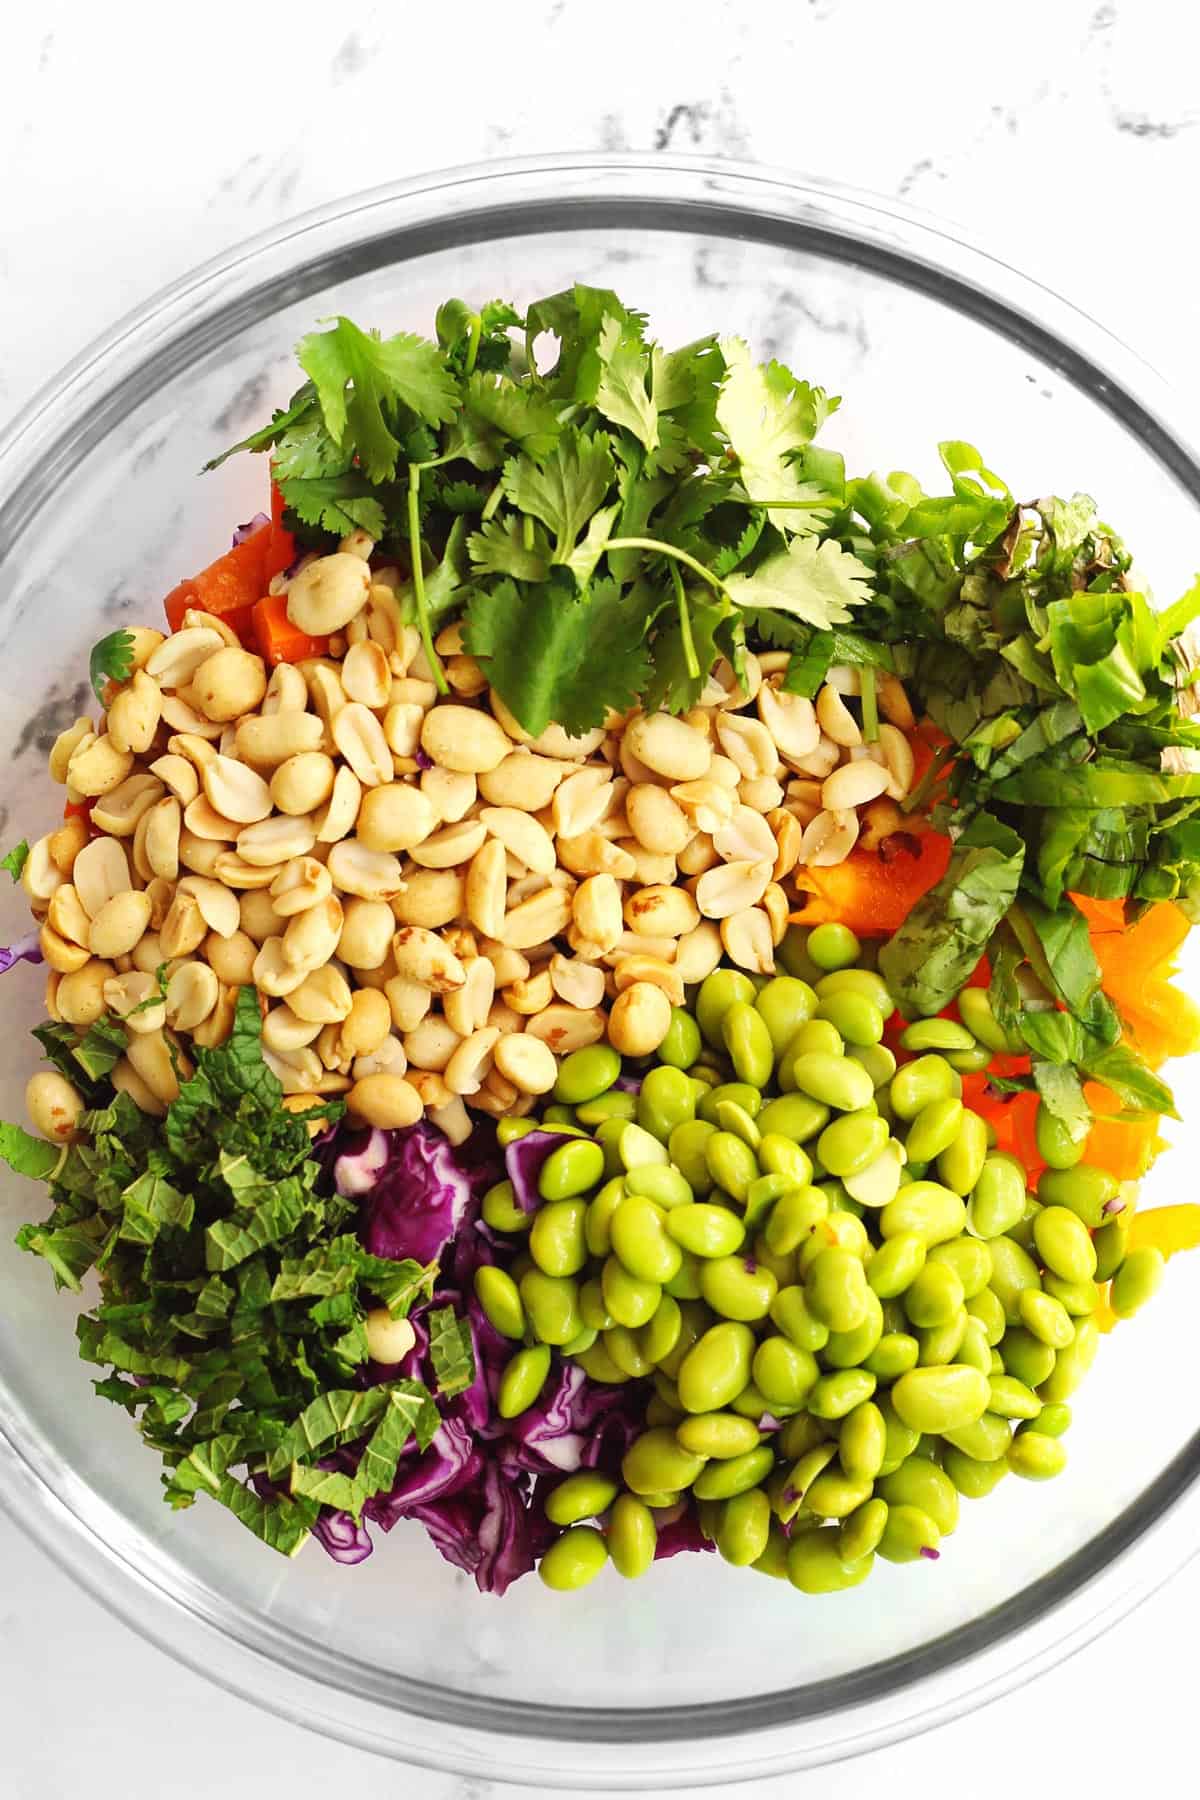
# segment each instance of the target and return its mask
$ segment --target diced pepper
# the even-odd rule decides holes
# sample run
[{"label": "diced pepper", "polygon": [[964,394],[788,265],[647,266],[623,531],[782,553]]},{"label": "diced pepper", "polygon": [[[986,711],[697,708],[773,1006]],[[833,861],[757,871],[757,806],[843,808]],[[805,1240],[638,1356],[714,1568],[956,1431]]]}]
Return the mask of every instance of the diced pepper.
[{"label": "diced pepper", "polygon": [[244,642],[249,634],[253,607],[266,593],[271,577],[267,572],[267,563],[274,527],[267,522],[197,575],[179,584],[166,598],[164,605],[171,631],[179,630],[188,608],[199,609],[221,618]]},{"label": "diced pepper", "polygon": [[1096,1082],[1085,1082],[1084,1095],[1094,1115],[1094,1121],[1086,1142],[1084,1156],[1086,1160],[1106,1169],[1120,1181],[1139,1179],[1145,1173],[1164,1144],[1158,1135],[1156,1114],[1129,1121],[1109,1116],[1121,1112],[1121,1102],[1109,1089]]},{"label": "diced pepper", "polygon": [[1130,1226],[1128,1249],[1151,1247],[1158,1248],[1167,1259],[1178,1252],[1200,1247],[1200,1204],[1180,1204],[1155,1208],[1135,1214]]},{"label": "diced pepper", "polygon": [[285,595],[275,595],[260,599],[252,610],[250,640],[270,667],[285,662],[295,663],[309,658],[326,656],[328,650],[329,638],[312,636],[300,630],[288,619]]},{"label": "diced pepper", "polygon": [[1121,903],[1092,901],[1083,896],[1072,896],[1087,918],[1093,947],[1101,970],[1103,988],[1116,1005],[1133,1045],[1153,1067],[1200,1047],[1200,1006],[1170,983],[1177,968],[1178,953],[1191,926],[1183,913],[1171,902],[1161,902],[1150,908],[1132,927],[1124,927]]},{"label": "diced pepper", "polygon": [[271,486],[271,512],[270,537],[264,560],[264,573],[268,582],[277,574],[281,573],[289,567],[296,557],[296,548],[293,535],[283,527],[284,504],[282,493],[273,480]]},{"label": "diced pepper", "polygon": [[843,862],[828,868],[812,867],[797,868],[795,875],[796,888],[810,895],[801,909],[791,915],[793,921],[809,927],[829,921],[847,925],[859,936],[887,936],[897,930],[918,900],[942,878],[950,859],[950,839],[932,831],[906,839],[906,843],[891,853],[856,850]]}]

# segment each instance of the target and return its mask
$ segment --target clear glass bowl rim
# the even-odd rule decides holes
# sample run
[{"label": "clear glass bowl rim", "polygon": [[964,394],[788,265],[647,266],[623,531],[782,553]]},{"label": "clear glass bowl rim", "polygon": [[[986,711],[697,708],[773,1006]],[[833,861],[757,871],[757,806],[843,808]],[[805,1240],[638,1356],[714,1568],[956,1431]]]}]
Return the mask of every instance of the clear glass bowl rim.
[{"label": "clear glass bowl rim", "polygon": [[[774,1774],[860,1753],[941,1723],[1051,1668],[1145,1598],[1196,1553],[1200,1432],[1129,1508],[1034,1590],[1023,1590],[980,1619],[905,1656],[840,1679],[820,1708],[787,1690],[711,1706],[659,1710],[532,1706],[465,1695],[394,1676],[363,1683],[363,1668],[294,1645],[259,1616],[252,1627],[153,1575],[136,1532],[121,1534],[70,1470],[36,1467],[22,1420],[0,1381],[0,1502],[47,1553],[114,1613],[196,1671],[296,1722],[376,1752],[495,1780],[611,1788],[712,1784]],[[955,306],[1045,361],[1114,416],[1179,487],[1200,503],[1200,468],[1168,389],[1152,370],[1091,317],[934,219],[898,203],[817,179],[747,164],[662,156],[564,154],[453,168],[380,187],[297,217],[230,250],[160,292],[87,348],[37,394],[0,439],[0,561],[9,554],[43,505],[116,418],[238,326],[356,269],[485,237],[626,224],[740,236],[813,250],[881,274]]]}]

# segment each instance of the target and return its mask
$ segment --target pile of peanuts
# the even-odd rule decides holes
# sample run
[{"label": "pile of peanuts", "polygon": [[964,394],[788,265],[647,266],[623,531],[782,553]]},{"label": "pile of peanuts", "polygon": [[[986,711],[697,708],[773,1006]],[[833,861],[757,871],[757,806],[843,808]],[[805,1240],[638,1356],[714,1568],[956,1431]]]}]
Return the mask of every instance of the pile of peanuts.
[{"label": "pile of peanuts", "polygon": [[428,1114],[457,1143],[471,1130],[465,1103],[495,1116],[520,1115],[555,1084],[558,1057],[606,1037],[619,1053],[635,1057],[655,1051],[686,991],[725,959],[748,971],[769,974],[795,898],[787,886],[797,867],[831,865],[905,827],[899,804],[913,781],[912,710],[896,678],[878,678],[879,736],[867,744],[849,700],[859,692],[857,670],[835,668],[814,702],[782,691],[786,652],[746,656],[745,686],[721,663],[686,716],[635,711],[575,738],[556,725],[531,738],[492,691],[453,623],[435,640],[452,693],[441,698],[415,629],[404,620],[398,569],[371,567],[372,540],[360,533],[274,582],[297,629],[328,639],[328,654],[268,671],[219,618],[193,610],[173,635],[136,628],[130,678],[106,689],[103,719],[80,718],[56,740],[48,763],[71,800],[91,806],[33,845],[21,878],[41,927],[49,1013],[82,1031],[108,1013],[126,1023],[129,1043],[113,1079],[143,1110],[160,1115],[172,1099],[191,1044],[214,1047],[229,1034],[238,985],[253,982],[262,998],[264,1054],[293,1110],[342,1093],[355,1120],[397,1128]]}]

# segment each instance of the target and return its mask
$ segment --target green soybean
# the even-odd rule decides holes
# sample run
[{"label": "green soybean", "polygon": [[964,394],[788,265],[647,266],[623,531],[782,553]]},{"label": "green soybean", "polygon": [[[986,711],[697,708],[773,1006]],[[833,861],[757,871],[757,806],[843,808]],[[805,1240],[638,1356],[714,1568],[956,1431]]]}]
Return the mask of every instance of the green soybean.
[{"label": "green soybean", "polygon": [[1100,1301],[1100,1290],[1095,1281],[1068,1282],[1046,1271],[1043,1275],[1043,1287],[1046,1293],[1058,1301],[1072,1318],[1086,1316],[1096,1311]]},{"label": "green soybean", "polygon": [[880,1090],[890,1081],[896,1070],[896,1059],[891,1050],[881,1043],[853,1045],[845,1052],[851,1059],[860,1063],[867,1071],[875,1088],[877,1103],[880,1098]]},{"label": "green soybean", "polygon": [[847,926],[837,923],[827,923],[816,926],[811,932],[806,946],[808,957],[820,969],[827,971],[841,970],[857,962],[861,954],[861,943],[853,931]]},{"label": "green soybean", "polygon": [[920,1440],[920,1432],[909,1427],[896,1413],[889,1394],[880,1393],[876,1397],[876,1402],[884,1419],[886,1434],[885,1458],[880,1473],[889,1473],[915,1451]]},{"label": "green soybean", "polygon": [[843,1418],[838,1436],[839,1459],[846,1475],[853,1479],[873,1481],[879,1473],[885,1460],[887,1447],[887,1429],[882,1412],[872,1400],[861,1403]]},{"label": "green soybean", "polygon": [[[548,1201],[561,1201],[586,1193],[599,1183],[604,1173],[604,1155],[599,1145],[586,1137],[570,1140],[551,1152],[542,1166],[538,1181],[538,1191],[542,1199]],[[635,1127],[625,1126],[627,1132]]]},{"label": "green soybean", "polygon": [[664,1357],[669,1356],[679,1339],[682,1331],[682,1316],[679,1303],[674,1297],[664,1293],[651,1319],[638,1330],[638,1344],[642,1354],[651,1365],[660,1365]]},{"label": "green soybean", "polygon": [[771,1517],[770,1505],[766,1493],[757,1485],[724,1502],[717,1527],[716,1542],[719,1554],[732,1565],[742,1567],[755,1563],[766,1549],[770,1533]]},{"label": "green soybean", "polygon": [[752,1359],[756,1345],[755,1336],[747,1324],[726,1320],[713,1326],[703,1333],[684,1358],[676,1376],[681,1403],[688,1413],[704,1413],[722,1409],[739,1395],[750,1379]]},{"label": "green soybean", "polygon": [[988,1411],[972,1423],[943,1434],[947,1444],[979,1461],[988,1462],[1001,1458],[1006,1454],[1012,1435],[1008,1419],[1000,1414]]},{"label": "green soybean", "polygon": [[909,1505],[889,1506],[885,1528],[878,1547],[878,1554],[895,1563],[911,1562],[938,1549],[940,1534],[934,1521],[922,1509]]},{"label": "green soybean", "polygon": [[952,1268],[962,1284],[965,1299],[972,1299],[987,1287],[992,1272],[992,1259],[987,1243],[966,1236],[936,1245],[929,1253],[929,1262]]},{"label": "green soybean", "polygon": [[752,1116],[737,1102],[722,1099],[716,1108],[718,1130],[735,1135],[752,1150],[756,1152],[761,1141],[761,1133]]},{"label": "green soybean", "polygon": [[1034,1430],[1018,1432],[1007,1454],[1007,1463],[1013,1473],[1027,1480],[1043,1480],[1052,1478],[1063,1471],[1067,1461],[1066,1446],[1057,1438]]},{"label": "green soybean", "polygon": [[988,1153],[987,1127],[982,1117],[973,1111],[965,1110],[956,1137],[937,1157],[937,1170],[942,1183],[964,1198],[973,1191],[982,1172]]},{"label": "green soybean", "polygon": [[681,1299],[677,1296],[671,1296],[679,1301],[680,1327],[679,1335],[673,1347],[660,1361],[660,1370],[676,1382],[680,1367],[684,1358],[711,1322],[711,1313],[698,1297]]},{"label": "green soybean", "polygon": [[752,1379],[771,1407],[795,1408],[801,1405],[819,1378],[820,1369],[813,1353],[802,1349],[783,1336],[774,1335],[764,1338],[755,1352],[752,1364]]},{"label": "green soybean", "polygon": [[613,1252],[629,1274],[645,1282],[662,1285],[678,1271],[682,1258],[681,1246],[666,1233],[666,1213],[651,1200],[641,1195],[629,1194],[616,1208],[612,1216],[610,1231]]},{"label": "green soybean", "polygon": [[705,1155],[705,1146],[716,1131],[715,1123],[702,1119],[684,1121],[673,1129],[668,1140],[669,1162],[677,1168],[694,1193],[700,1195],[708,1192],[714,1184]]},{"label": "green soybean", "polygon": [[497,1406],[500,1416],[507,1419],[515,1418],[530,1408],[538,1397],[549,1373],[551,1357],[550,1349],[545,1343],[520,1349],[510,1358],[501,1374],[497,1397]]},{"label": "green soybean", "polygon": [[791,1584],[804,1594],[815,1595],[844,1591],[858,1585],[868,1577],[875,1557],[871,1553],[851,1562],[844,1560],[840,1548],[840,1529],[821,1528],[802,1532],[792,1538],[788,1552],[788,1577]]},{"label": "green soybean", "polygon": [[1073,1168],[1082,1160],[1086,1142],[1086,1132],[1078,1137],[1073,1136],[1066,1122],[1050,1111],[1043,1100],[1039,1100],[1035,1117],[1035,1141],[1039,1155],[1049,1167],[1060,1170]]},{"label": "green soybean", "polygon": [[688,1070],[701,1054],[702,1040],[699,1027],[690,1013],[679,1007],[672,1007],[671,1021],[666,1034],[655,1053],[661,1063],[683,1070]]},{"label": "green soybean", "polygon": [[1004,1456],[992,1461],[980,1461],[952,1447],[948,1447],[944,1453],[943,1467],[960,1496],[971,1499],[985,1498],[991,1493],[1008,1472],[1008,1466]]},{"label": "green soybean", "polygon": [[918,1328],[916,1332],[919,1348],[918,1367],[936,1367],[946,1365],[956,1361],[965,1338],[969,1319],[963,1306],[950,1319],[940,1325]]},{"label": "green soybean", "polygon": [[1093,1239],[1097,1260],[1095,1274],[1096,1281],[1102,1283],[1112,1279],[1126,1256],[1130,1226],[1128,1212],[1113,1216],[1095,1234]]},{"label": "green soybean", "polygon": [[578,1364],[592,1380],[607,1385],[622,1384],[632,1378],[611,1357],[603,1341],[597,1341],[591,1348],[575,1357]]},{"label": "green soybean", "polygon": [[669,1165],[653,1164],[630,1170],[625,1179],[627,1194],[651,1201],[664,1212],[679,1206],[692,1203],[694,1196],[691,1188],[677,1169]]},{"label": "green soybean", "polygon": [[731,1256],[742,1244],[745,1234],[741,1221],[726,1208],[705,1202],[699,1202],[674,1208],[666,1215],[665,1228],[669,1236],[685,1249],[702,1258]]},{"label": "green soybean", "polygon": [[[978,1320],[982,1326],[989,1346],[994,1347],[1000,1343],[1005,1333],[1007,1323],[1003,1306],[998,1297],[986,1286],[978,1293],[968,1298],[965,1306],[969,1316]],[[990,1272],[990,1254],[989,1250],[989,1276]]]},{"label": "green soybean", "polygon": [[552,1277],[537,1269],[531,1269],[522,1275],[519,1282],[519,1294],[530,1328],[542,1345],[564,1346],[578,1335],[584,1324],[579,1308],[578,1286],[572,1277]]},{"label": "green soybean", "polygon": [[750,1566],[755,1572],[777,1579],[788,1580],[788,1566],[789,1540],[778,1523],[773,1521],[763,1553]]},{"label": "green soybean", "polygon": [[810,1484],[804,1498],[805,1509],[819,1518],[841,1520],[849,1516],[872,1495],[872,1480],[851,1477],[835,1464],[822,1471]]},{"label": "green soybean", "polygon": [[621,1125],[619,1135],[616,1139],[617,1156],[623,1171],[628,1172],[648,1164],[668,1164],[670,1159],[666,1146],[655,1135],[634,1122]]},{"label": "green soybean", "polygon": [[870,1076],[862,1065],[849,1059],[816,1052],[804,1052],[796,1057],[792,1065],[792,1075],[798,1090],[821,1103],[845,1112],[860,1112],[872,1100],[874,1091]]},{"label": "green soybean", "polygon": [[579,1291],[579,1310],[585,1326],[604,1332],[616,1323],[604,1302],[602,1286],[598,1278],[592,1278],[582,1284]]},{"label": "green soybean", "polygon": [[1070,1399],[1089,1370],[1099,1347],[1099,1328],[1094,1318],[1088,1317],[1077,1320],[1075,1338],[1067,1348],[1057,1353],[1054,1366],[1039,1386],[1039,1393],[1044,1403],[1059,1403]]},{"label": "green soybean", "polygon": [[829,1211],[828,1197],[820,1188],[810,1185],[796,1188],[780,1196],[770,1213],[765,1228],[766,1241],[775,1254],[785,1256],[797,1249],[808,1237],[814,1226],[826,1218]]},{"label": "green soybean", "polygon": [[[1068,1430],[1072,1421],[1071,1407],[1064,1403],[1043,1405],[1036,1421],[1036,1430],[1045,1435],[1051,1437],[1060,1437]],[[1032,1429],[1030,1425],[1024,1424],[1018,1429],[1025,1431]]]},{"label": "green soybean", "polygon": [[1064,1349],[1074,1338],[1075,1328],[1071,1318],[1063,1304],[1050,1294],[1029,1288],[1021,1292],[1018,1298],[1018,1307],[1022,1324],[1035,1338],[1057,1350]]},{"label": "green soybean", "polygon": [[992,1152],[986,1155],[971,1196],[968,1212],[970,1228],[980,1239],[991,1240],[1006,1234],[1020,1221],[1025,1211],[1026,1193],[1024,1169],[1017,1159],[1005,1153]]},{"label": "green soybean", "polygon": [[765,1414],[769,1413],[771,1409],[765,1397],[751,1380],[729,1403],[729,1409],[739,1415],[754,1422],[757,1426]]},{"label": "green soybean", "polygon": [[1005,1372],[1028,1387],[1035,1388],[1048,1379],[1056,1364],[1056,1353],[1053,1347],[1036,1338],[1024,1328],[1019,1327],[1007,1331],[999,1346]]},{"label": "green soybean", "polygon": [[557,1277],[566,1277],[577,1273],[585,1266],[588,1256],[585,1229],[588,1206],[581,1198],[550,1202],[541,1207],[534,1218],[529,1240],[529,1250],[534,1261],[545,1274]]},{"label": "green soybean", "polygon": [[626,1486],[634,1493],[644,1496],[661,1491],[679,1491],[690,1487],[705,1467],[706,1459],[686,1450],[677,1440],[673,1430],[667,1427],[656,1427],[640,1435],[629,1448],[622,1461],[622,1476]]},{"label": "green soybean", "polygon": [[965,1110],[961,1101],[953,1096],[947,1096],[925,1105],[911,1123],[906,1140],[906,1149],[910,1160],[929,1162],[938,1156],[954,1142],[959,1133]]},{"label": "green soybean", "polygon": [[800,1348],[812,1352],[820,1351],[828,1343],[830,1332],[829,1326],[812,1311],[804,1288],[798,1284],[779,1289],[771,1304],[770,1315],[773,1324]]},{"label": "green soybean", "polygon": [[586,1586],[599,1575],[608,1558],[608,1550],[603,1536],[593,1526],[577,1525],[566,1531],[550,1545],[543,1555],[538,1567],[539,1577],[547,1587],[560,1592],[575,1591]]},{"label": "green soybean", "polygon": [[913,1122],[922,1110],[936,1100],[954,1097],[956,1091],[956,1074],[940,1055],[927,1054],[899,1067],[890,1084],[890,1100],[897,1119]]},{"label": "green soybean", "polygon": [[888,1510],[886,1502],[878,1498],[872,1498],[865,1501],[841,1521],[836,1534],[838,1554],[848,1563],[855,1563],[871,1555],[881,1541],[886,1525]]},{"label": "green soybean", "polygon": [[976,1045],[974,1035],[959,1021],[935,1016],[911,1022],[902,1032],[899,1040],[902,1048],[914,1053],[971,1050]]},{"label": "green soybean", "polygon": [[698,1499],[726,1500],[757,1486],[769,1476],[774,1465],[774,1449],[769,1445],[763,1445],[738,1456],[708,1462],[696,1479],[694,1489]]},{"label": "green soybean", "polygon": [[626,1198],[628,1191],[624,1178],[618,1176],[607,1181],[588,1203],[584,1229],[586,1248],[593,1257],[600,1258],[607,1256],[611,1249],[611,1222],[617,1208]]},{"label": "green soybean", "polygon": [[848,1331],[861,1323],[869,1311],[868,1288],[864,1268],[859,1258],[844,1248],[822,1249],[815,1257],[805,1279],[805,1295],[811,1312],[833,1331]]},{"label": "green soybean", "polygon": [[554,1524],[569,1526],[597,1517],[608,1509],[618,1495],[619,1483],[596,1471],[588,1470],[567,1476],[546,1498],[544,1509],[547,1518]]},{"label": "green soybean", "polygon": [[614,1325],[603,1331],[602,1348],[624,1375],[631,1379],[643,1379],[651,1373],[652,1365],[642,1350],[638,1332],[625,1325]]},{"label": "green soybean", "polygon": [[680,1267],[675,1276],[664,1285],[664,1291],[681,1302],[687,1300],[699,1300],[701,1296],[700,1279],[700,1259],[684,1248]]},{"label": "green soybean", "polygon": [[743,1140],[729,1132],[718,1131],[705,1143],[705,1157],[712,1180],[736,1200],[744,1204],[752,1184],[758,1177],[759,1169],[754,1153]]},{"label": "green soybean", "polygon": [[622,1325],[635,1329],[647,1323],[653,1315],[661,1300],[661,1283],[633,1274],[615,1254],[610,1254],[604,1263],[601,1272],[601,1283],[604,1302],[612,1316]]},{"label": "green soybean", "polygon": [[799,1145],[805,1143],[823,1129],[830,1117],[830,1108],[805,1094],[794,1092],[783,1094],[767,1103],[756,1116],[756,1121],[764,1137],[779,1135]]},{"label": "green soybean", "polygon": [[992,1353],[987,1343],[983,1326],[978,1321],[969,1317],[961,1342],[956,1349],[953,1360],[958,1360],[978,1369],[985,1375],[990,1375]]},{"label": "green soybean", "polygon": [[735,1001],[726,1009],[721,1021],[722,1038],[738,1079],[751,1086],[762,1089],[770,1078],[774,1064],[774,1049],[770,1033],[764,1020],[753,1004]]},{"label": "green soybean", "polygon": [[499,1144],[505,1146],[540,1127],[535,1119],[504,1117],[497,1121],[496,1133]]},{"label": "green soybean", "polygon": [[907,1505],[917,1507],[933,1520],[941,1536],[950,1535],[956,1528],[959,1516],[958,1497],[953,1481],[939,1466],[923,1456],[912,1456],[897,1469],[879,1480],[877,1491],[890,1507]]},{"label": "green soybean", "polygon": [[1037,1417],[1042,1408],[1042,1401],[1032,1389],[1009,1374],[991,1377],[988,1410],[1004,1418],[1032,1419]]},{"label": "green soybean", "polygon": [[508,1273],[493,1265],[482,1265],[475,1273],[473,1285],[476,1296],[488,1320],[501,1335],[518,1341],[523,1337],[526,1327],[525,1315],[518,1288]]},{"label": "green soybean", "polygon": [[864,1359],[863,1366],[881,1381],[892,1381],[917,1365],[920,1347],[916,1338],[907,1333],[890,1332],[882,1335],[873,1349]]},{"label": "green soybean", "polygon": [[590,1101],[582,1103],[575,1110],[575,1117],[579,1124],[589,1129],[593,1128],[608,1120],[632,1121],[635,1117],[637,1108],[637,1096],[624,1090],[614,1088]]},{"label": "green soybean", "polygon": [[781,1056],[796,1033],[814,1015],[818,998],[807,982],[785,974],[768,981],[756,997],[755,1006],[768,1030],[775,1058]]},{"label": "green soybean", "polygon": [[529,1230],[533,1215],[517,1206],[513,1184],[509,1179],[493,1185],[485,1194],[481,1206],[481,1213],[485,1223],[492,1229],[507,1234],[523,1233]]},{"label": "green soybean", "polygon": [[851,991],[826,994],[819,1002],[816,1017],[827,1021],[833,1025],[846,1045],[862,1048],[878,1045],[883,1037],[885,1018],[883,1013],[866,994]]},{"label": "green soybean", "polygon": [[865,1267],[868,1284],[880,1299],[894,1298],[903,1294],[923,1268],[926,1260],[927,1250],[924,1238],[916,1231],[906,1231],[891,1237],[870,1255]]},{"label": "green soybean", "polygon": [[900,1419],[917,1431],[932,1433],[952,1431],[979,1418],[988,1407],[990,1396],[989,1380],[979,1371],[966,1365],[950,1365],[912,1369],[896,1381],[891,1392],[892,1403]]},{"label": "green soybean", "polygon": [[859,1111],[845,1114],[828,1125],[818,1139],[817,1156],[829,1173],[839,1178],[860,1173],[880,1155],[889,1137],[888,1125],[876,1115]]},{"label": "green soybean", "polygon": [[616,1117],[611,1117],[601,1121],[593,1130],[594,1141],[600,1146],[604,1157],[605,1179],[610,1179],[625,1174],[625,1166],[620,1155],[620,1141],[626,1130],[633,1128],[634,1121]]},{"label": "green soybean", "polygon": [[920,1329],[944,1325],[955,1318],[963,1305],[965,1297],[963,1286],[955,1271],[943,1264],[928,1261],[915,1278],[903,1296],[903,1303],[909,1321]]},{"label": "green soybean", "polygon": [[755,1321],[766,1317],[778,1286],[775,1275],[752,1258],[730,1255],[706,1260],[699,1273],[702,1296],[715,1313],[727,1319],[744,1322]]},{"label": "green soybean", "polygon": [[608,1044],[598,1043],[568,1054],[560,1064],[553,1094],[554,1101],[575,1106],[594,1099],[611,1087],[621,1072],[621,1058]]},{"label": "green soybean", "polygon": [[910,1231],[920,1236],[928,1247],[960,1236],[965,1224],[966,1211],[962,1198],[951,1189],[936,1182],[920,1179],[904,1185],[879,1214],[879,1229],[885,1240]]},{"label": "green soybean", "polygon": [[752,1005],[756,997],[754,985],[744,973],[727,968],[719,968],[708,975],[701,984],[695,999],[695,1018],[704,1037],[717,1051],[724,1051],[725,1046],[721,1028],[723,1019],[730,1006],[737,1003]]},{"label": "green soybean", "polygon": [[1106,1222],[1105,1207],[1118,1197],[1119,1183],[1107,1170],[1081,1162],[1074,1167],[1066,1169],[1049,1168],[1043,1171],[1038,1183],[1037,1196],[1042,1205],[1064,1207],[1077,1214],[1089,1229],[1097,1229]]},{"label": "green soybean", "polygon": [[853,967],[827,973],[819,977],[814,984],[819,1001],[839,993],[853,992],[869,998],[886,1019],[894,1010],[894,1004],[886,983],[876,970],[863,967]]},{"label": "green soybean", "polygon": [[812,1181],[813,1166],[811,1158],[797,1143],[779,1133],[768,1133],[761,1136],[756,1154],[759,1165],[765,1173],[783,1177],[790,1188],[804,1187]]},{"label": "green soybean", "polygon": [[1119,1319],[1131,1317],[1157,1293],[1165,1273],[1165,1258],[1160,1250],[1148,1246],[1131,1251],[1117,1270],[1110,1287],[1110,1306]]},{"label": "green soybean", "polygon": [[1036,1265],[1028,1253],[1008,1235],[991,1240],[990,1244],[993,1266],[990,1286],[1004,1308],[1006,1318],[1011,1325],[1021,1324],[1020,1295],[1026,1290],[1040,1288],[1040,1276]]},{"label": "green soybean", "polygon": [[990,1050],[997,1054],[1020,1052],[1024,1047],[1020,1039],[1011,1039],[995,1016],[987,990],[980,988],[968,988],[960,991],[957,1000],[959,1014],[970,1033]]},{"label": "green soybean", "polygon": [[648,1571],[654,1560],[657,1543],[657,1531],[653,1515],[643,1501],[630,1494],[621,1494],[614,1500],[609,1516],[606,1537],[608,1555],[619,1575],[626,1579],[636,1579]]},{"label": "green soybean", "polygon": [[678,1441],[689,1452],[711,1459],[726,1460],[742,1455],[759,1447],[760,1435],[756,1426],[751,1420],[727,1411],[688,1416],[675,1427]]},{"label": "green soybean", "polygon": [[667,1143],[673,1128],[695,1118],[696,1102],[692,1084],[688,1076],[678,1069],[668,1066],[649,1069],[643,1079],[637,1102],[636,1120],[639,1125],[663,1143]]},{"label": "green soybean", "polygon": [[808,1411],[816,1417],[827,1420],[840,1420],[862,1403],[872,1398],[876,1388],[876,1377],[860,1367],[823,1374],[810,1391],[807,1401]]}]

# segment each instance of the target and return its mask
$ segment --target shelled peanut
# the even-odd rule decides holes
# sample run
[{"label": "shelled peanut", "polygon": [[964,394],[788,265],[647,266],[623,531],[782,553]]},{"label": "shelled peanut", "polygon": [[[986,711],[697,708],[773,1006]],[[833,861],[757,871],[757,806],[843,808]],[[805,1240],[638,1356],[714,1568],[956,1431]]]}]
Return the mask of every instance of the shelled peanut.
[{"label": "shelled peanut", "polygon": [[858,671],[835,668],[814,703],[782,690],[786,653],[746,656],[744,689],[722,662],[687,715],[629,713],[574,739],[555,724],[531,738],[491,689],[454,623],[436,639],[452,693],[440,697],[414,628],[405,621],[396,571],[370,568],[371,542],[359,535],[277,583],[297,628],[329,641],[329,655],[268,670],[217,618],[191,611],[176,634],[136,630],[130,679],[109,688],[102,720],[79,719],[52,747],[50,773],[91,810],[91,829],[78,814],[34,844],[21,878],[41,926],[50,1013],[82,1031],[108,1012],[124,1020],[130,1040],[113,1078],[144,1109],[160,1113],[173,1097],[189,1044],[215,1045],[229,1033],[236,987],[252,981],[262,995],[264,1052],[292,1106],[308,1095],[346,1094],[352,1115],[373,1125],[409,1125],[426,1112],[457,1141],[471,1129],[464,1103],[495,1115],[522,1113],[554,1085],[558,1057],[603,1038],[632,1057],[656,1050],[686,990],[725,958],[752,972],[769,974],[794,901],[793,870],[841,862],[857,841],[872,847],[905,823],[898,805],[913,781],[912,712],[896,678],[878,677],[880,729],[866,744],[853,706]]}]

